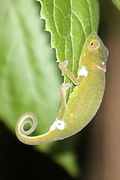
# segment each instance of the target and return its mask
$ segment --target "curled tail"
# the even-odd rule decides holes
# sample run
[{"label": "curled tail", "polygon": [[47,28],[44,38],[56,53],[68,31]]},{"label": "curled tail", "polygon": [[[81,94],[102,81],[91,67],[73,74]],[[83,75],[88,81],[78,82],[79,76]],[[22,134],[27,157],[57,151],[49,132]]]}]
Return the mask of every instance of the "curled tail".
[{"label": "curled tail", "polygon": [[[16,134],[19,140],[24,143],[27,144],[32,145],[36,145],[40,144],[47,143],[65,138],[64,133],[65,132],[64,130],[66,125],[64,121],[60,120],[55,120],[48,131],[45,134],[36,136],[29,136],[30,134],[34,132],[37,126],[37,119],[35,115],[33,113],[29,112],[27,113],[26,113],[22,116],[21,117],[18,121],[16,127]],[[28,124],[32,127],[28,130],[24,130],[24,128],[26,124]],[[62,136],[60,132],[62,131]]]},{"label": "curled tail", "polygon": [[[63,117],[64,114],[66,110],[66,92],[71,86],[71,84],[69,83],[65,84],[63,83],[60,88],[61,102],[61,104],[60,109],[58,113],[57,118],[50,127],[50,128],[45,134],[37,136],[28,136],[32,133],[33,133],[36,128],[37,124],[37,120],[36,116],[32,113],[30,112],[26,113],[22,116],[21,117],[18,121],[16,127],[16,134],[19,140],[24,143],[27,144],[32,145],[36,145],[50,142],[63,139],[67,137],[69,133],[67,130],[68,129],[67,122],[64,122]],[[25,131],[25,125],[28,124],[32,127],[29,130]]]}]

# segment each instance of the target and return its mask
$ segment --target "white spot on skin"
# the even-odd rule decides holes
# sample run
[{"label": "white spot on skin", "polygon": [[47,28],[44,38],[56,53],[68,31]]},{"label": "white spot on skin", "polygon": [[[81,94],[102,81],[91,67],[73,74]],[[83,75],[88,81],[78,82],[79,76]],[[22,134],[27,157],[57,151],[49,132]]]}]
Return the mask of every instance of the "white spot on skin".
[{"label": "white spot on skin", "polygon": [[52,131],[56,129],[56,128],[60,130],[63,130],[65,127],[65,122],[62,120],[58,120],[54,121],[50,128],[50,131]]},{"label": "white spot on skin", "polygon": [[88,72],[85,66],[84,66],[80,69],[79,74],[81,76],[87,76],[88,74]]}]

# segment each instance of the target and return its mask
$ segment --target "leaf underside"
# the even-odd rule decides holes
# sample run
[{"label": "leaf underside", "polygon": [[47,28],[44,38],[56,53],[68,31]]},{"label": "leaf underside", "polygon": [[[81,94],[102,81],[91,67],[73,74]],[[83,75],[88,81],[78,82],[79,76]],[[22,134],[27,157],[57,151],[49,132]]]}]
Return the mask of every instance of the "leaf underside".
[{"label": "leaf underside", "polygon": [[[71,71],[76,75],[77,75],[77,73],[79,62],[81,51],[86,38],[91,32],[96,31],[97,33],[99,18],[99,11],[98,0],[46,0],[39,0],[41,3],[42,8],[41,9],[41,18],[43,18],[46,22],[46,30],[50,32],[51,34],[51,43],[52,47],[56,49],[56,54],[58,63],[59,62],[61,62],[65,60],[69,60],[69,64],[68,66]],[[67,82],[70,81],[65,77],[64,81]]]}]

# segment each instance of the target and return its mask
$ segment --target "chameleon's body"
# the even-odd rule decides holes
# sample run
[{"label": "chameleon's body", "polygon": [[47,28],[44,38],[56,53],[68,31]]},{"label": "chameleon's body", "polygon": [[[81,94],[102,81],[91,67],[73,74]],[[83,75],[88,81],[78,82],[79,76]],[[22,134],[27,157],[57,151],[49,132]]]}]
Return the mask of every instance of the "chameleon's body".
[{"label": "chameleon's body", "polygon": [[[96,113],[101,103],[103,97],[105,86],[105,67],[108,55],[107,49],[99,38],[96,33],[91,33],[87,39],[84,45],[80,60],[78,71],[78,77],[76,78],[67,68],[67,60],[59,64],[60,69],[70,78],[72,82],[76,84],[76,85],[66,105],[65,100],[66,91],[70,86],[70,84],[63,84],[61,87],[61,96],[62,98],[60,110],[56,119],[51,126],[47,133],[37,136],[33,137],[27,136],[33,132],[36,126],[36,117],[31,113],[27,113],[21,117],[17,124],[16,129],[16,133],[19,140],[26,144],[41,144],[63,139],[67,137],[71,136],[79,131],[85,127],[89,123]],[[33,124],[30,130],[26,131],[25,132],[23,128],[26,123],[30,123],[28,119],[30,116],[33,120]]]}]

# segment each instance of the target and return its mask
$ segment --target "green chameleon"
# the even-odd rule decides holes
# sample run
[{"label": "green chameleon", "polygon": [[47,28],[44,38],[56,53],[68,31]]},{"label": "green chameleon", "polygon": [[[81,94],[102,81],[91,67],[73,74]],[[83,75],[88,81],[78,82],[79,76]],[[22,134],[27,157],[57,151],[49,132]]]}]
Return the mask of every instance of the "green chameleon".
[{"label": "green chameleon", "polygon": [[[87,38],[82,51],[79,63],[78,73],[77,78],[69,71],[67,67],[68,63],[68,59],[63,62],[59,63],[59,67],[62,71],[75,85],[75,87],[69,98],[68,102],[66,104],[66,93],[67,89],[71,87],[71,83],[62,84],[60,88],[61,101],[61,105],[56,119],[45,134],[36,136],[29,136],[35,129],[37,125],[37,121],[36,116],[32,113],[27,113],[22,116],[17,123],[16,128],[16,135],[20,141],[26,144],[35,145],[54,141],[63,139],[69,137],[78,132],[82,129],[89,123],[96,113],[101,103],[103,97],[105,86],[105,80],[106,64],[108,55],[108,51],[104,44],[95,32],[93,32]],[[31,125],[30,129],[26,131],[24,129],[24,125],[28,123]],[[29,121],[31,117],[32,121]]]}]

